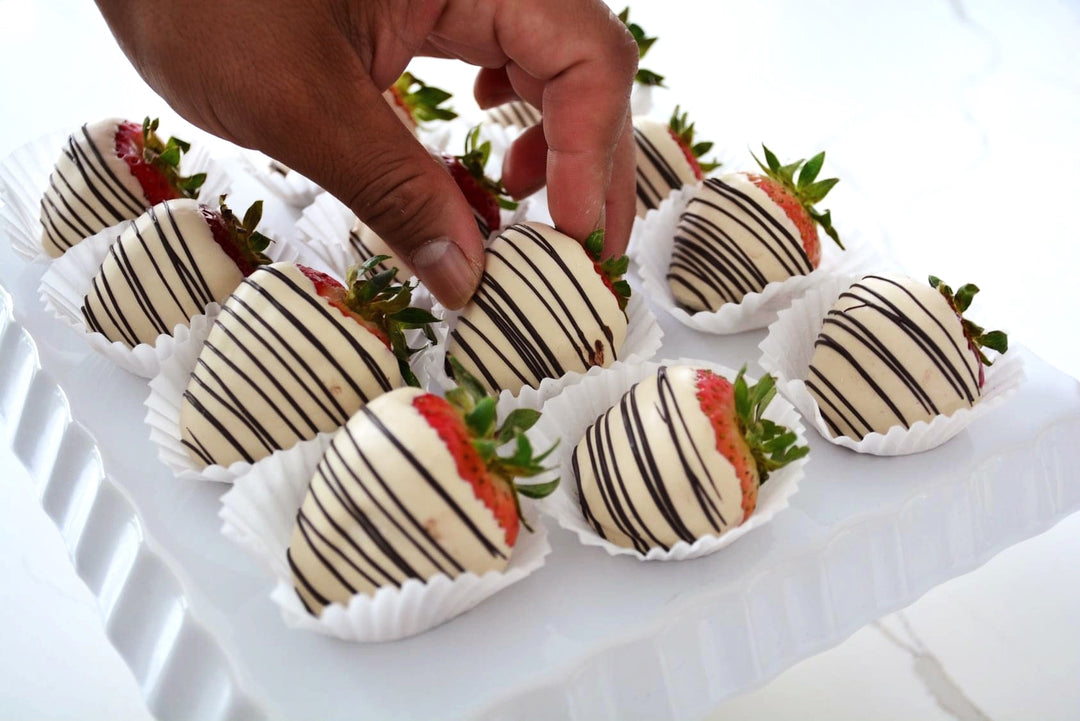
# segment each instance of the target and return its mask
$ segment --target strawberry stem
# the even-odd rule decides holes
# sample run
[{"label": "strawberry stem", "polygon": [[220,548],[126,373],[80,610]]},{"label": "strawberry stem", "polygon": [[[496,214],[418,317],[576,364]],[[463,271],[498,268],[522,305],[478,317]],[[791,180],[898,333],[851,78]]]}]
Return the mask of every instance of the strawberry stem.
[{"label": "strawberry stem", "polygon": [[797,446],[797,435],[787,428],[763,417],[764,412],[777,393],[774,377],[766,373],[753,387],[748,385],[744,376],[746,369],[744,365],[737,375],[733,385],[736,416],[740,428],[757,466],[761,484],[767,480],[771,472],[805,456],[809,453],[809,446]]},{"label": "strawberry stem", "polygon": [[347,290],[343,301],[347,307],[385,335],[392,351],[397,358],[403,379],[411,386],[420,387],[419,381],[409,366],[409,358],[427,346],[410,348],[404,330],[420,329],[428,341],[433,344],[437,342],[430,324],[438,322],[437,318],[427,311],[410,305],[416,282],[394,283],[398,268],[381,271],[376,270],[379,264],[389,259],[387,255],[376,255],[349,269],[346,282]]},{"label": "strawberry stem", "polygon": [[977,286],[969,283],[962,286],[954,293],[952,289],[939,278],[931,275],[928,280],[931,287],[937,289],[943,296],[960,319],[964,333],[970,345],[984,366],[991,366],[992,362],[981,349],[988,348],[1002,354],[1008,351],[1008,339],[1006,333],[1000,330],[988,331],[971,321],[964,318],[963,314],[969,307],[974,297],[980,291]]},{"label": "strawberry stem", "polygon": [[[457,359],[449,356],[448,360],[457,387],[447,392],[445,398],[463,417],[473,445],[491,473],[502,479],[510,487],[519,518],[528,530],[532,530],[522,515],[518,494],[537,500],[549,495],[558,487],[559,479],[537,484],[517,484],[515,479],[534,477],[550,470],[542,464],[558,446],[558,441],[540,455],[536,455],[526,433],[540,419],[540,413],[532,409],[520,408],[509,413],[499,425],[496,418],[496,398],[490,396],[476,378],[467,372]],[[498,450],[512,441],[514,445],[513,452],[507,455],[499,455]]]},{"label": "strawberry stem", "polygon": [[801,159],[786,165],[782,165],[776,155],[766,146],[762,146],[767,163],[763,163],[754,154],[750,153],[766,176],[783,186],[792,196],[796,198],[809,215],[842,250],[844,247],[832,225],[830,209],[820,213],[814,206],[823,200],[828,193],[840,180],[834,178],[818,181],[816,179],[823,165],[825,153],[821,152],[807,160]]},{"label": "strawberry stem", "polygon": [[[643,59],[657,39],[656,37],[648,37],[643,29],[637,24],[629,21],[629,14],[630,8],[626,7],[623,11],[619,13],[618,18],[626,27],[633,37],[638,47],[639,60]],[[641,85],[664,87],[664,76],[639,67],[635,76],[635,81]]]},{"label": "strawberry stem", "polygon": [[183,197],[195,199],[198,195],[199,191],[206,179],[206,173],[200,173],[189,176],[180,176],[179,167],[182,155],[190,151],[190,143],[171,136],[167,141],[162,141],[156,132],[159,126],[159,119],[146,116],[142,125],[143,146],[142,151],[143,161],[159,169],[170,185],[176,188]]}]

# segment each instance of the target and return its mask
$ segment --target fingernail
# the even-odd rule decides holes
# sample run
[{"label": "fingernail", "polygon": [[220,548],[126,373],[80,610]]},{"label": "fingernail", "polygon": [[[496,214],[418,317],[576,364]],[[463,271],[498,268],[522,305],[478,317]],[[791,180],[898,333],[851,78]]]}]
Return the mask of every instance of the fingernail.
[{"label": "fingernail", "polygon": [[440,238],[428,242],[417,248],[410,257],[410,262],[418,278],[439,300],[447,309],[456,309],[462,307],[471,297],[480,280],[481,270],[469,262],[456,244],[445,238]]}]

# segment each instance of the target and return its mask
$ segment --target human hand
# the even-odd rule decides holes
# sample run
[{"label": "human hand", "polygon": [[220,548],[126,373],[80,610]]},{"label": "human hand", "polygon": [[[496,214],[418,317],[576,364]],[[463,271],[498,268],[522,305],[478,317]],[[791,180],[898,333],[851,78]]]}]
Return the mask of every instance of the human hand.
[{"label": "human hand", "polygon": [[412,136],[381,97],[415,55],[457,58],[482,67],[476,86],[477,102],[486,107],[520,97],[543,109],[544,122],[518,139],[505,159],[502,182],[518,198],[547,185],[551,216],[561,231],[582,240],[596,227],[607,226],[607,254],[624,252],[634,216],[634,151],[628,99],[638,57],[636,44],[620,22],[600,0],[309,0],[268,4],[253,0],[189,0],[183,3],[146,3],[135,0],[97,0],[119,44],[145,80],[191,123],[240,145],[256,148],[302,173],[342,200],[395,250],[445,306],[457,309],[469,299],[483,270],[483,244],[469,206],[448,173]]}]

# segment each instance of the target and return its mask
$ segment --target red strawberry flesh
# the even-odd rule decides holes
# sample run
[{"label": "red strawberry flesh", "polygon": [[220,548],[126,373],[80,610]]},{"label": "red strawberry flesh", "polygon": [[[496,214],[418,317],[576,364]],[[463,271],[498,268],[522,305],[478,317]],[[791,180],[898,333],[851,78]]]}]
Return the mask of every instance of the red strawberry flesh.
[{"label": "red strawberry flesh", "polygon": [[117,156],[124,160],[134,177],[138,180],[149,205],[155,205],[165,200],[183,197],[179,190],[174,186],[161,170],[145,159],[144,150],[143,126],[134,122],[126,121],[119,124],[115,137],[115,148]]},{"label": "red strawberry flesh", "polygon": [[460,413],[447,400],[432,394],[423,394],[414,399],[413,406],[436,432],[455,461],[457,474],[463,481],[471,484],[476,498],[491,510],[504,533],[507,544],[512,547],[516,541],[520,525],[512,490],[508,487],[506,482],[492,475],[471,441],[467,427]]},{"label": "red strawberry flesh", "polygon": [[697,398],[703,411],[710,420],[715,433],[717,450],[731,463],[739,480],[743,495],[742,507],[745,521],[755,509],[760,476],[751,450],[744,437],[736,415],[733,384],[725,378],[705,369],[700,369],[696,378]]},{"label": "red strawberry flesh", "polygon": [[768,177],[755,174],[747,174],[747,178],[768,195],[771,200],[778,205],[795,225],[799,233],[805,251],[813,267],[819,267],[821,256],[821,246],[817,230],[816,222],[810,216],[799,200],[795,197],[780,183]]},{"label": "red strawberry flesh", "polygon": [[299,270],[314,284],[316,292],[344,315],[359,323],[375,335],[389,348],[391,347],[390,341],[385,332],[348,307],[346,300],[347,290],[345,286],[330,275],[303,265],[298,265]]},{"label": "red strawberry flesh", "polygon": [[478,181],[458,159],[452,156],[443,156],[443,160],[455,181],[472,208],[476,211],[483,220],[489,230],[499,229],[501,223],[500,209],[496,198],[489,191],[482,187]]},{"label": "red strawberry flesh", "polygon": [[676,142],[682,151],[697,180],[702,180],[704,176],[700,163],[691,148],[682,140],[674,129],[669,128],[668,131],[673,140]]}]

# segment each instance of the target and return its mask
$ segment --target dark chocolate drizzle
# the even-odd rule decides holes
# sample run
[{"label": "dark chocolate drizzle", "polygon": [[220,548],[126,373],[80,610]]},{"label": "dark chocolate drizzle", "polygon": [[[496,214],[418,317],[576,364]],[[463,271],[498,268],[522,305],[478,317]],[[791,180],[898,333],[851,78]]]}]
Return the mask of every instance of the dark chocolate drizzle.
[{"label": "dark chocolate drizzle", "polygon": [[[183,397],[196,413],[197,421],[190,421],[184,431],[184,445],[208,464],[226,462],[202,450],[223,443],[249,462],[343,425],[360,406],[396,386],[387,368],[396,368],[396,361],[387,353],[381,358],[386,367],[355,338],[356,323],[318,297],[310,283],[299,283],[277,266],[262,266],[242,282],[245,293],[235,293],[227,300],[202,350]],[[346,401],[334,391],[335,387],[349,387],[359,402]],[[333,352],[331,341],[342,340],[346,353]],[[300,343],[289,337],[289,328],[302,337]]]},{"label": "dark chocolate drizzle", "polygon": [[[685,303],[689,310],[716,310],[724,303],[741,301],[746,294],[763,290],[770,281],[755,257],[772,258],[788,276],[809,274],[813,268],[799,237],[791,233],[756,200],[719,178],[709,178],[693,197],[682,215],[675,235],[671,262],[667,278],[673,290],[677,287],[686,289],[699,300],[698,304]],[[751,245],[740,244],[734,236],[735,232],[744,232],[752,238]]]},{"label": "dark chocolate drizzle", "polygon": [[[681,188],[684,183],[676,168],[667,161],[662,153],[643,131],[635,127],[633,131],[637,147],[636,190],[638,200],[648,209],[655,209],[674,190]],[[670,142],[675,143],[673,138]]]},{"label": "dark chocolate drizzle", "polygon": [[[846,310],[829,310],[815,344],[839,356],[845,362],[840,364],[862,380],[866,387],[856,395],[855,386],[845,388],[838,378],[825,376],[818,367],[810,365],[806,386],[818,402],[824,420],[834,434],[860,439],[875,430],[868,418],[872,408],[886,408],[895,424],[908,428],[916,421],[939,415],[948,398],[933,398],[923,384],[901,360],[898,346],[884,342],[896,330],[909,351],[923,355],[956,398],[971,406],[980,395],[975,354],[971,349],[955,341],[958,328],[951,332],[912,291],[894,279],[869,274],[839,296],[857,303]],[[912,301],[915,310],[910,316],[885,297],[882,289],[889,286],[898,289]],[[882,365],[875,373],[856,359],[860,350],[867,352]],[[913,401],[923,410],[919,415],[906,414],[900,409],[909,400]],[[903,397],[891,396],[886,389],[896,383],[903,389]],[[944,344],[934,337],[948,339]]]},{"label": "dark chocolate drizzle", "polygon": [[[347,598],[360,590],[345,577],[349,570],[374,587],[401,586],[406,580],[440,573],[455,576],[467,571],[464,560],[456,557],[424,524],[410,505],[411,494],[436,494],[467,533],[491,558],[506,559],[500,540],[489,538],[428,468],[432,460],[414,454],[404,441],[367,407],[362,408],[364,438],[346,432],[336,435],[316,471],[306,500],[296,515],[299,533],[288,553],[297,589],[307,608],[326,605],[329,599]],[[379,471],[395,465],[372,455],[371,448],[384,448],[380,436],[405,463],[407,470],[391,477]],[[319,566],[312,568],[296,562],[299,540]],[[331,580],[320,586],[317,569],[328,571]],[[429,572],[408,559],[422,559]],[[402,537],[395,543],[387,535],[391,532]]]},{"label": "dark chocolate drizzle", "polygon": [[[690,422],[677,402],[667,366],[657,370],[658,407],[643,407],[638,403],[637,384],[589,428],[573,454],[572,463],[580,505],[585,519],[601,537],[611,540],[608,528],[628,536],[638,552],[645,553],[653,547],[670,548],[658,538],[672,536],[691,544],[701,535],[722,533],[729,525],[709,491],[722,500],[723,492],[703,454],[715,452],[715,447],[702,449],[692,442]],[[684,483],[689,484],[694,497],[694,505],[707,521],[710,530],[695,534],[688,526],[684,517],[689,509],[680,509],[669,494],[669,487]],[[664,528],[649,528],[632,497],[638,487],[644,487],[646,496],[637,499],[638,503],[646,501],[658,510]],[[601,524],[597,510],[590,507],[584,491],[582,464],[586,465],[608,521]],[[657,459],[660,444],[672,446],[679,461],[678,467],[661,467]],[[625,439],[631,449],[627,457],[620,458],[615,451],[617,439]],[[663,422],[663,430],[658,430],[657,417]]]},{"label": "dark chocolate drizzle", "polygon": [[[618,360],[618,349],[613,347],[614,332],[592,300],[591,293],[609,293],[604,286],[589,292],[549,241],[538,231],[526,225],[515,225],[505,229],[499,237],[506,245],[492,244],[487,250],[486,271],[477,292],[451,332],[448,354],[465,363],[493,390],[502,390],[497,378],[508,373],[525,385],[536,387],[544,378],[557,378],[572,370],[587,370],[596,358]],[[515,298],[515,292],[508,284],[513,278],[539,299],[544,311],[539,317],[528,315]],[[570,281],[574,292],[562,294],[556,290],[556,282],[543,271],[534,258],[538,253],[553,259],[564,280]],[[499,332],[493,335],[480,334],[476,321],[486,316]],[[500,281],[497,273],[506,272]]]}]

